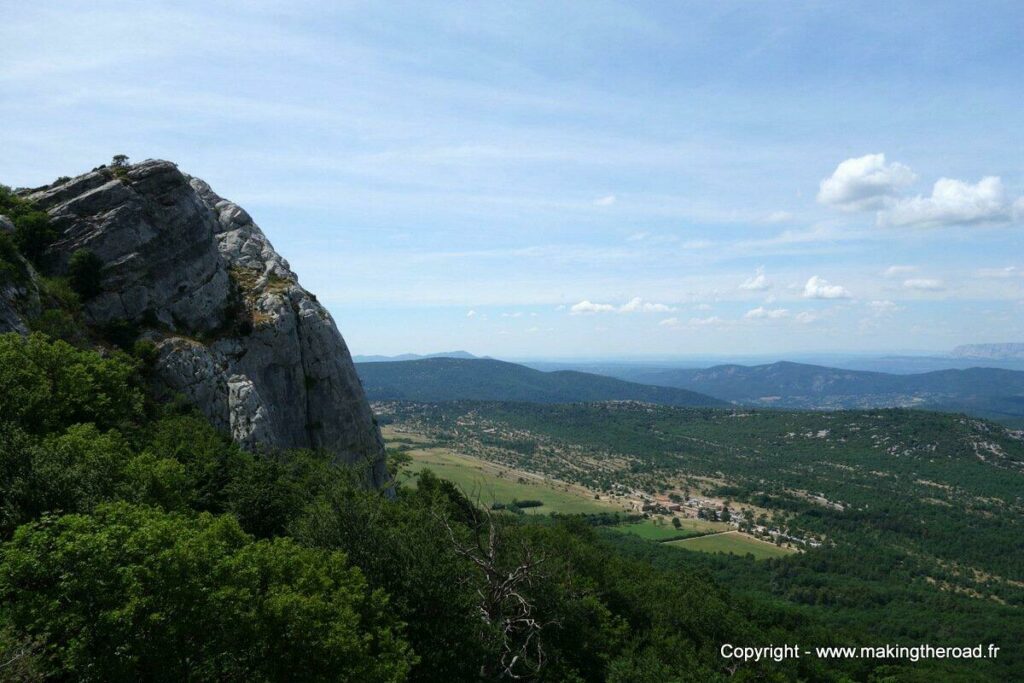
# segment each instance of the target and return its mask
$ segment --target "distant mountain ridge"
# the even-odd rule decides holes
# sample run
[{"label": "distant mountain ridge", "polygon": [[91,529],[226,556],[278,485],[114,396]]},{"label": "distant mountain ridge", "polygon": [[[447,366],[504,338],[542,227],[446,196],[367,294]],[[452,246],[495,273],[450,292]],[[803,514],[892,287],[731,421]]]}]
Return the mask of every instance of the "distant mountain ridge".
[{"label": "distant mountain ridge", "polygon": [[402,361],[419,360],[433,358],[479,359],[480,357],[463,350],[456,350],[458,351],[442,352],[422,355],[409,353],[392,356],[380,355],[357,355],[353,356],[353,361],[357,363],[384,362]]},{"label": "distant mountain ridge", "polygon": [[356,362],[356,368],[368,398],[372,400],[405,400],[427,402],[466,400],[508,401],[543,403],[562,403],[631,400],[674,406],[710,407],[729,405],[724,401],[685,389],[639,384],[605,376],[573,371],[544,372],[516,364],[491,359],[434,357],[425,359],[398,361]]},{"label": "distant mountain ridge", "polygon": [[1024,359],[1024,343],[990,343],[988,344],[971,344],[958,346],[952,350],[952,356],[960,358],[985,359],[1005,360],[1012,359]]},{"label": "distant mountain ridge", "polygon": [[831,409],[893,407],[915,407],[964,412],[993,419],[1024,420],[1024,372],[997,368],[974,368],[899,375],[877,372],[849,370],[789,362],[779,362],[758,366],[724,365],[701,369],[609,367],[608,374],[628,381],[688,389],[728,401],[747,405],[810,409]]}]

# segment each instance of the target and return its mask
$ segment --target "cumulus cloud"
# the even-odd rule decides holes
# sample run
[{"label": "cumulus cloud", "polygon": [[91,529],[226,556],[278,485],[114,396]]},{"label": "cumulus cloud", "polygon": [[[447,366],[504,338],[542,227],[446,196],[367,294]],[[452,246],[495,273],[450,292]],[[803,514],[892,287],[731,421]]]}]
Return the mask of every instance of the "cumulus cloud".
[{"label": "cumulus cloud", "polygon": [[899,199],[878,215],[879,225],[902,227],[907,226],[934,227],[950,225],[964,225],[1008,222],[1014,219],[1015,207],[1007,198],[1000,177],[988,175],[975,184],[948,178],[942,178],[935,182],[930,196],[919,196]]},{"label": "cumulus cloud", "polygon": [[916,278],[914,279],[908,279],[904,281],[903,286],[908,289],[928,291],[937,291],[945,289],[943,282],[937,279]]},{"label": "cumulus cloud", "polygon": [[878,225],[899,227],[912,226],[928,227],[1006,223],[1024,219],[1024,197],[1009,200],[999,176],[986,176],[976,183],[942,177],[935,182],[930,195],[902,196],[900,191],[918,178],[910,168],[897,162],[887,163],[884,154],[870,154],[861,157],[848,159],[839,164],[831,176],[821,181],[817,198],[820,203],[846,211],[878,210],[876,221]]},{"label": "cumulus cloud", "polygon": [[739,286],[740,290],[755,291],[763,291],[771,288],[772,284],[765,275],[764,268],[761,267],[756,270],[754,275],[742,282]]},{"label": "cumulus cloud", "polygon": [[570,313],[574,315],[602,313],[649,313],[668,312],[677,310],[673,307],[662,303],[648,302],[639,297],[635,297],[624,304],[618,306],[605,303],[596,303],[584,300],[570,307]]},{"label": "cumulus cloud", "polygon": [[510,318],[518,318],[523,316],[522,312],[505,312],[501,314],[501,317]]},{"label": "cumulus cloud", "polygon": [[658,324],[659,326],[675,328],[680,326],[680,320],[676,317],[671,317],[661,320]]},{"label": "cumulus cloud", "polygon": [[608,195],[597,199],[593,203],[597,206],[610,206],[616,203],[617,199],[615,195]]},{"label": "cumulus cloud", "polygon": [[477,314],[475,310],[469,310],[466,315],[467,318],[472,318],[476,316]]},{"label": "cumulus cloud", "polygon": [[634,242],[637,241],[641,241],[649,237],[650,233],[648,232],[637,232],[631,234],[627,236],[626,241]]},{"label": "cumulus cloud", "polygon": [[826,280],[818,276],[812,276],[807,282],[804,287],[803,295],[805,298],[824,299],[841,299],[850,298],[850,294],[847,289],[839,285],[832,285]]},{"label": "cumulus cloud", "polygon": [[668,312],[676,309],[665,304],[659,303],[645,302],[639,297],[635,297],[627,303],[619,307],[618,311],[622,313],[643,312],[643,313],[660,312]]},{"label": "cumulus cloud", "polygon": [[789,317],[790,313],[789,310],[784,308],[770,309],[761,306],[748,311],[744,317],[748,319],[777,319]]},{"label": "cumulus cloud", "polygon": [[610,304],[593,303],[587,300],[584,300],[574,305],[570,309],[570,313],[574,315],[599,313],[608,312],[614,312],[617,308]]},{"label": "cumulus cloud", "polygon": [[895,198],[899,190],[915,181],[916,177],[909,167],[896,162],[887,163],[883,153],[848,159],[840,163],[831,176],[821,181],[817,198],[818,202],[845,211],[859,211],[883,208]]}]

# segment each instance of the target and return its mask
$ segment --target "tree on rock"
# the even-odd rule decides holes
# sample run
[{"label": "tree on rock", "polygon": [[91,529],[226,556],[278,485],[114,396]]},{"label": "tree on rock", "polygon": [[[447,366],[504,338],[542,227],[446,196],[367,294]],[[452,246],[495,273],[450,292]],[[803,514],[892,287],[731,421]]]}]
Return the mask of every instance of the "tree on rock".
[{"label": "tree on rock", "polygon": [[68,273],[72,289],[85,301],[94,297],[101,292],[102,274],[104,263],[95,253],[87,249],[79,249],[73,253],[69,261]]}]

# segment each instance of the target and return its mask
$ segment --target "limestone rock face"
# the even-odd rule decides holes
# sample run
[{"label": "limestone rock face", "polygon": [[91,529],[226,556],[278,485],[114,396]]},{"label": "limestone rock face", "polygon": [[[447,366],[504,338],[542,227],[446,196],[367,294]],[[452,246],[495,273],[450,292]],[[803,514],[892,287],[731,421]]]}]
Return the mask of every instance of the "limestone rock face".
[{"label": "limestone rock face", "polygon": [[[22,334],[28,334],[28,329],[24,322],[23,317],[38,314],[40,307],[40,300],[35,271],[26,260],[18,256],[18,266],[29,275],[24,281],[11,282],[0,278],[0,333],[15,332]],[[0,234],[13,234],[15,229],[14,225],[8,217],[0,214]]]},{"label": "limestone rock face", "polygon": [[90,249],[105,262],[102,292],[84,305],[90,323],[100,327],[123,321],[139,326],[158,346],[157,373],[169,387],[189,397],[216,426],[247,448],[315,448],[330,452],[342,463],[365,465],[369,481],[378,486],[386,485],[383,444],[345,343],[328,312],[298,283],[297,278],[244,209],[216,195],[204,181],[182,174],[173,163],[148,161],[121,169],[101,169],[32,193],[29,198],[48,212],[62,234],[51,255],[59,270],[77,249]]}]

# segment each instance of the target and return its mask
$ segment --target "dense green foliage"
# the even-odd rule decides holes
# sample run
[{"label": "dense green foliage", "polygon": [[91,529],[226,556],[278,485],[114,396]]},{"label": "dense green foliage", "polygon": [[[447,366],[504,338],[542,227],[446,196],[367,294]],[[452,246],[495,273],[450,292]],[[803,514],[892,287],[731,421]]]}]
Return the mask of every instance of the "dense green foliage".
[{"label": "dense green foliage", "polygon": [[637,384],[599,375],[571,371],[543,372],[520,365],[489,359],[429,358],[411,361],[358,363],[356,367],[370,400],[442,401],[471,400],[521,401],[543,403],[562,403],[584,401],[635,400],[674,406],[713,406],[726,404],[708,396],[681,389]]},{"label": "dense green foliage", "polygon": [[[959,595],[934,591],[930,601],[903,561],[881,552],[879,564],[839,581],[845,560],[839,548],[761,564],[703,558],[630,538],[575,517],[527,517],[482,509],[449,483],[423,471],[415,488],[398,487],[393,496],[361,487],[359,477],[313,452],[246,453],[216,433],[206,421],[178,402],[157,403],[147,389],[144,362],[120,351],[89,351],[41,336],[2,335],[0,347],[0,678],[15,680],[497,680],[511,673],[533,680],[564,681],[865,680],[889,671],[907,679],[948,671],[941,663],[827,662],[811,659],[734,666],[717,653],[722,642],[834,644],[874,642],[880,638],[865,627],[864,616],[892,608],[883,633],[904,633],[934,640],[932,610],[970,605],[955,627],[1000,643],[1013,628],[995,634],[993,612]],[[881,574],[888,571],[906,581],[906,590],[923,602],[910,612],[896,587],[880,603]],[[970,673],[996,680],[1007,670],[992,662]],[[577,406],[585,428],[595,407]],[[554,428],[566,429],[556,407],[550,415]]]},{"label": "dense green foliage", "polygon": [[5,549],[0,570],[0,597],[9,607],[8,618],[15,631],[45,645],[39,657],[44,666],[76,680],[365,680],[402,681],[412,662],[382,593],[369,591],[360,570],[348,567],[343,554],[305,548],[286,538],[254,542],[231,516],[187,516],[121,503],[98,506],[93,515],[64,515],[21,527]]},{"label": "dense green foliage", "polygon": [[47,214],[18,196],[8,187],[0,185],[0,214],[7,216],[15,226],[13,241],[22,255],[35,264],[41,265],[46,250],[57,238],[58,234],[56,229],[51,223]]},{"label": "dense green foliage", "polygon": [[100,293],[101,289],[103,262],[95,253],[86,249],[79,249],[72,254],[68,264],[68,276],[71,287],[84,302]]},{"label": "dense green foliage", "polygon": [[[654,491],[688,484],[694,493],[727,497],[738,508],[744,503],[767,509],[786,533],[825,540],[823,546],[782,560],[755,563],[732,558],[715,559],[674,549],[632,545],[622,534],[608,534],[607,541],[667,568],[707,564],[721,579],[760,599],[778,600],[837,626],[895,642],[1014,643],[1024,639],[1024,441],[1021,434],[977,419],[922,411],[892,410],[822,413],[736,410],[698,410],[622,404],[555,406],[470,402],[427,405],[388,405],[392,418],[416,425],[434,438],[486,457],[489,443],[532,441],[528,454],[521,448],[501,448],[503,462],[609,492],[617,482]],[[985,663],[984,670],[1009,672],[1022,665],[1022,652],[1005,650],[999,661]],[[574,467],[583,453],[594,462],[590,467]]]}]

